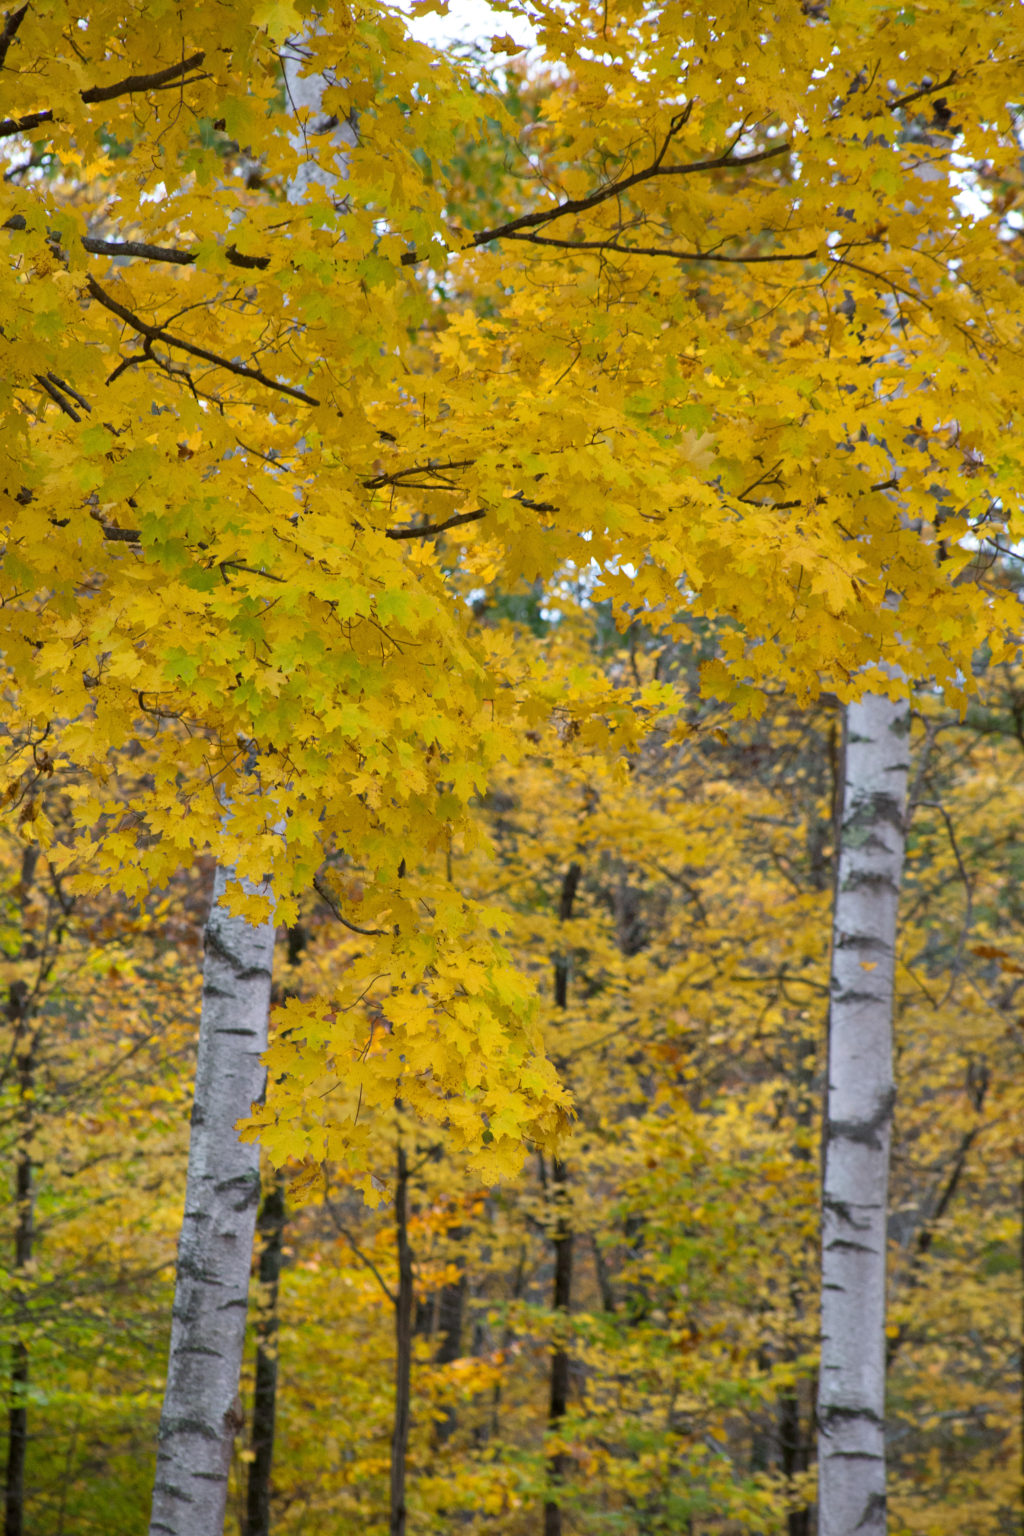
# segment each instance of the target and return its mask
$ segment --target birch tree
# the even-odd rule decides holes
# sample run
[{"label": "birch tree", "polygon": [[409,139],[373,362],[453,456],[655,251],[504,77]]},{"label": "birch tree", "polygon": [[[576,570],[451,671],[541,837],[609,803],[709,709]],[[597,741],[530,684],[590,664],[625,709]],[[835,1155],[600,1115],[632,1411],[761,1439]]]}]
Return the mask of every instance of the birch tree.
[{"label": "birch tree", "polygon": [[241,1142],[235,1127],[262,1095],[275,928],[273,913],[258,926],[232,913],[224,901],[232,872],[218,868],[206,930],[201,1015],[184,1216],[179,1243],[167,1381],[159,1434],[150,1536],[215,1536],[223,1527],[232,1447],[242,1422],[238,1385],[245,1335],[253,1239],[260,1192],[259,1144]]},{"label": "birch tree", "polygon": [[[174,1531],[175,1536],[212,1536],[223,1529],[228,1474],[234,1440],[243,1423],[238,1387],[245,1340],[249,1281],[260,1191],[260,1150],[258,1142],[240,1143],[236,1126],[263,1096],[274,941],[274,915],[254,929],[244,918],[232,916],[222,902],[234,872],[218,868],[206,938],[203,998],[185,1216],[180,1241],[169,1372],[161,1425],[151,1533]],[[324,169],[309,136],[329,135],[329,151],[351,142],[350,129],[321,112],[326,75],[302,73],[308,53],[302,38],[294,38],[281,51],[287,105],[296,123],[290,138],[300,161],[288,187],[288,201],[300,205],[315,187],[332,188],[341,165]],[[268,1474],[271,1445],[263,1448]]]},{"label": "birch tree", "polygon": [[822,1206],[822,1303],[819,1405],[819,1536],[882,1536],[886,1529],[885,1430],[885,1312],[888,1161],[893,1107],[892,1020],[896,920],[904,853],[909,724],[908,701],[870,694],[847,707],[843,805],[834,918]]}]

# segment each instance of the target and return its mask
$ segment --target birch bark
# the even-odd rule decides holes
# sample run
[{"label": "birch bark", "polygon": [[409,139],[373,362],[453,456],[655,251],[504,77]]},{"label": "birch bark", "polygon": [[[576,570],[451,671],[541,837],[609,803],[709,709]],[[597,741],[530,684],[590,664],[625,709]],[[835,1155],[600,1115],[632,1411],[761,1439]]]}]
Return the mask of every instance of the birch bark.
[{"label": "birch bark", "polygon": [[871,695],[847,707],[842,823],[834,917],[822,1211],[822,1302],[819,1404],[819,1536],[883,1536],[886,1529],[885,1431],[885,1320],[887,1192],[890,1134],[894,1097],[892,1057],[892,1010],[897,909],[904,853],[909,730],[908,703]]},{"label": "birch bark", "polygon": [[264,1070],[259,1059],[266,1048],[274,935],[273,917],[257,928],[230,913],[222,901],[231,872],[218,868],[206,931],[201,1015],[184,1216],[179,1243],[168,1371],[159,1436],[150,1536],[218,1536],[223,1529],[232,1447],[242,1421],[238,1390],[245,1335],[250,1270],[260,1187],[259,1145],[240,1142],[235,1128],[263,1092]]}]

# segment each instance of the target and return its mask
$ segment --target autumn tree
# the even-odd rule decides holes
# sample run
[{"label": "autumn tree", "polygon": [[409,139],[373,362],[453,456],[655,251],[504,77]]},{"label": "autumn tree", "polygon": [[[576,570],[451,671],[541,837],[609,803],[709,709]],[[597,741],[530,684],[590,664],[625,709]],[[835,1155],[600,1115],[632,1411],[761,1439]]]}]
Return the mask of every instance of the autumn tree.
[{"label": "autumn tree", "polygon": [[[435,1118],[468,1069],[479,1090],[451,1130],[493,1170],[512,1162],[523,1130],[547,1138],[562,1104],[548,1069],[512,1066],[539,1044],[486,927],[437,872],[443,849],[497,764],[516,753],[515,713],[549,704],[450,593],[498,572],[507,586],[593,559],[617,611],[691,609],[728,614],[735,635],[705,670],[704,687],[747,708],[770,677],[812,693],[825,677],[850,690],[857,665],[884,658],[957,687],[983,626],[999,638],[1017,619],[1001,596],[958,581],[963,534],[1007,522],[1017,468],[1003,428],[1016,412],[1017,372],[1007,364],[1019,319],[1011,253],[959,212],[948,176],[902,198],[919,157],[950,152],[889,144],[906,117],[938,108],[959,126],[963,157],[1011,171],[1016,151],[1004,104],[1008,54],[999,18],[978,4],[966,56],[943,33],[868,7],[766,11],[757,40],[730,16],[590,7],[535,13],[552,76],[532,122],[519,121],[406,38],[394,14],[322,14],[307,67],[332,79],[324,109],[359,124],[342,209],[321,180],[300,210],[281,203],[299,156],[280,111],[277,51],[303,10],[186,9],[168,30],[99,7],[65,37],[46,9],[12,10],[3,38],[11,155],[27,167],[44,144],[50,175],[21,171],[8,183],[8,437],[5,647],[14,680],[9,707],[53,727],[53,747],[96,775],[77,817],[94,841],[63,839],[61,858],[134,890],[165,875],[190,847],[211,848],[253,881],[274,874],[286,921],[327,850],[343,847],[368,875],[356,926],[379,931],[351,976],[355,990],[383,967],[393,987],[393,1055],[333,1150],[359,1164],[372,1108],[394,1094]],[[361,1053],[352,991],[330,1017],[309,1008],[264,1121],[268,1147],[325,1150],[302,1111],[313,1080]],[[129,828],[105,824],[101,765],[111,743],[151,735],[160,764]],[[939,511],[914,460],[900,479],[902,514],[888,496],[887,436],[926,432],[950,494]],[[497,136],[507,161],[483,208],[506,217],[481,223],[460,180],[459,143]],[[634,688],[570,701],[583,732],[634,731]],[[904,326],[904,391],[892,397],[887,295]],[[983,404],[966,387],[980,357],[989,371]],[[844,212],[836,230],[835,177],[844,178]],[[899,616],[878,600],[897,587]]]}]

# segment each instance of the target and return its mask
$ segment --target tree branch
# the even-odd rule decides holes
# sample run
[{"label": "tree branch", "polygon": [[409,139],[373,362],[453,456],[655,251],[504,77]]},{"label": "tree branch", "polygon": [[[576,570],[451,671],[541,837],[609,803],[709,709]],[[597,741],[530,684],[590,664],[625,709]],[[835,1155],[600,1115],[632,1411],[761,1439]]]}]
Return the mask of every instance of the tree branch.
[{"label": "tree branch", "polygon": [[49,108],[38,112],[27,114],[20,118],[8,118],[0,121],[0,139],[17,135],[28,131],[40,124],[53,121],[54,114]]},{"label": "tree branch", "polygon": [[[193,79],[182,78],[205,61],[205,51],[199,51],[188,58],[155,72],[130,76],[119,82],[108,86],[89,88],[79,93],[82,101],[88,105],[110,101],[120,96],[150,90],[157,90],[176,83],[183,85],[193,83]],[[211,78],[206,75],[193,78]]]},{"label": "tree branch", "polygon": [[338,1231],[342,1235],[357,1258],[372,1274],[392,1306],[397,1306],[397,1298],[384,1279],[372,1259],[362,1252],[348,1227],[339,1217],[332,1202],[326,1201],[326,1208]]},{"label": "tree branch", "polygon": [[711,262],[740,265],[813,260],[819,253],[815,250],[797,253],[780,253],[746,256],[719,253],[679,250],[669,247],[645,247],[621,244],[617,237],[593,240],[579,240],[538,235],[531,233],[507,233],[505,238],[568,250],[592,250],[617,251],[624,255],[662,257],[690,263]]},{"label": "tree branch", "polygon": [[355,933],[364,936],[385,936],[386,930],[381,929],[365,929],[353,924],[342,915],[330,892],[318,874],[313,881],[314,889],[336,917],[346,928]]},{"label": "tree branch", "polygon": [[[108,102],[124,95],[149,90],[158,90],[177,84],[184,86],[199,80],[211,78],[210,74],[188,75],[188,71],[198,67],[204,61],[205,53],[201,51],[160,71],[132,76],[108,86],[89,87],[78,94],[85,105]],[[42,124],[55,121],[52,109],[45,109],[19,117],[0,120],[0,139],[26,132]],[[8,49],[28,5],[10,16],[0,37],[0,67]],[[16,16],[17,22],[12,30],[11,22]]]},{"label": "tree branch", "polygon": [[[789,153],[791,146],[788,141],[748,156],[735,157],[731,149],[712,159],[667,166],[661,163],[660,155],[644,169],[608,183],[582,198],[568,199],[553,208],[535,211],[474,235],[462,249],[469,250],[498,239],[515,237],[519,231],[545,226],[560,218],[587,212],[634,187],[659,176],[683,176],[724,169],[740,169]],[[429,258],[414,251],[405,253],[402,258],[402,265],[413,265]]]},{"label": "tree branch", "polygon": [[[181,265],[194,265],[197,259],[197,253],[188,249],[165,247],[137,241],[111,241],[83,235],[81,244],[89,254],[109,256],[113,258],[135,258]],[[233,245],[226,248],[224,254],[230,264],[239,268],[266,270],[270,264],[270,257],[243,255]]]},{"label": "tree branch", "polygon": [[956,82],[957,72],[954,67],[945,79],[885,102],[888,110],[896,110],[951,86]]},{"label": "tree branch", "polygon": [[4,67],[10,45],[16,36],[22,22],[29,8],[28,1],[15,11],[8,13],[0,40],[0,70]]},{"label": "tree branch", "polygon": [[86,401],[74,390],[51,372],[46,375],[35,374],[36,380],[55,403],[76,422],[81,422],[81,416],[69,403],[68,397],[73,399],[87,411],[91,409]]},{"label": "tree branch", "polygon": [[388,529],[385,533],[386,538],[394,540],[417,539],[427,539],[436,537],[451,528],[479,520],[486,516],[486,509],[480,508],[473,511],[457,514],[438,524],[407,528]]},{"label": "tree branch", "polygon": [[88,289],[93,298],[149,342],[162,342],[165,346],[179,350],[239,377],[247,379],[312,406],[319,406],[321,402],[306,392],[272,377],[260,370],[231,360],[174,335],[158,325],[151,325],[134,314],[110,295],[90,276],[88,280]]}]

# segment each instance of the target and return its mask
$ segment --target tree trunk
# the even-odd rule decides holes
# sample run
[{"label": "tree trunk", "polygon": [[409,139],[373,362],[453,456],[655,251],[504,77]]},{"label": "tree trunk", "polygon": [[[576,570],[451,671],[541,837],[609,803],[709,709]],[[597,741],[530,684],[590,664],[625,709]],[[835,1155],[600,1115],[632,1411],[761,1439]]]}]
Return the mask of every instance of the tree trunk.
[{"label": "tree trunk", "polygon": [[[570,1309],[574,1250],[574,1236],[569,1219],[568,1171],[564,1162],[553,1157],[550,1197],[555,1214],[553,1307],[557,1318],[567,1317]],[[557,1434],[568,1407],[570,1364],[568,1350],[559,1343],[551,1358],[548,1422],[549,1431]],[[560,895],[559,922],[570,921],[581,871],[580,866],[573,861],[566,870]],[[562,952],[554,961],[554,1000],[556,1008],[565,1009],[568,999],[569,958]],[[562,1512],[557,1497],[546,1500],[544,1512],[544,1536],[562,1536]],[[548,1460],[549,1484],[556,1494],[564,1478],[566,1459],[564,1453],[556,1451]]]},{"label": "tree trunk", "polygon": [[[552,1161],[551,1200],[557,1214],[554,1244],[555,1269],[554,1274],[553,1307],[557,1317],[566,1317],[570,1311],[574,1246],[574,1235],[567,1219],[568,1189],[567,1165],[555,1157]],[[554,1351],[551,1360],[548,1429],[557,1434],[568,1407],[570,1367],[569,1352],[560,1344]],[[562,1536],[562,1511],[559,1503],[553,1499],[545,1503],[544,1536]],[[556,1451],[549,1459],[549,1481],[556,1491],[563,1481],[567,1459],[564,1453]]]},{"label": "tree trunk", "polygon": [[[15,1170],[15,1202],[14,1265],[16,1275],[25,1276],[33,1256],[34,1224],[34,1184],[31,1145],[36,1060],[35,1055],[36,1037],[28,1033],[29,991],[23,982],[14,982],[9,989],[8,1014],[14,1024],[16,1068],[19,1097],[18,1119],[19,1123]],[[16,1332],[11,1351],[4,1523],[5,1536],[22,1536],[24,1525],[25,1467],[28,1441],[27,1399],[30,1363],[24,1293],[18,1285],[12,1292]]]},{"label": "tree trunk", "polygon": [[257,1344],[250,1444],[253,1458],[249,1465],[246,1505],[245,1536],[270,1536],[270,1485],[275,1433],[277,1372],[278,1293],[285,1222],[284,1182],[280,1173],[275,1173],[273,1181],[264,1198],[257,1225],[263,1239],[259,1265],[259,1279],[262,1291],[262,1305],[257,1324]]},{"label": "tree trunk", "polygon": [[272,918],[257,928],[231,915],[222,900],[230,873],[218,868],[206,931],[202,1002],[185,1205],[179,1246],[167,1382],[160,1426],[150,1536],[221,1536],[233,1442],[242,1422],[238,1389],[245,1334],[250,1267],[260,1186],[259,1146],[240,1142],[235,1126],[262,1094],[264,1071],[259,1058],[266,1048],[274,933]]},{"label": "tree trunk", "polygon": [[410,1407],[413,1310],[414,1301],[412,1256],[408,1236],[408,1164],[404,1147],[399,1143],[397,1154],[397,1172],[395,1192],[395,1214],[398,1260],[398,1284],[395,1309],[396,1343],[395,1408],[392,1441],[390,1484],[389,1536],[406,1536],[406,1464],[410,1425]]},{"label": "tree trunk", "polygon": [[909,723],[909,705],[870,695],[847,707],[843,810],[834,921],[822,1207],[822,1306],[819,1399],[819,1536],[883,1536],[886,1529],[885,1428],[885,1279],[888,1160],[893,1106],[892,1023],[895,934],[904,849]]}]

